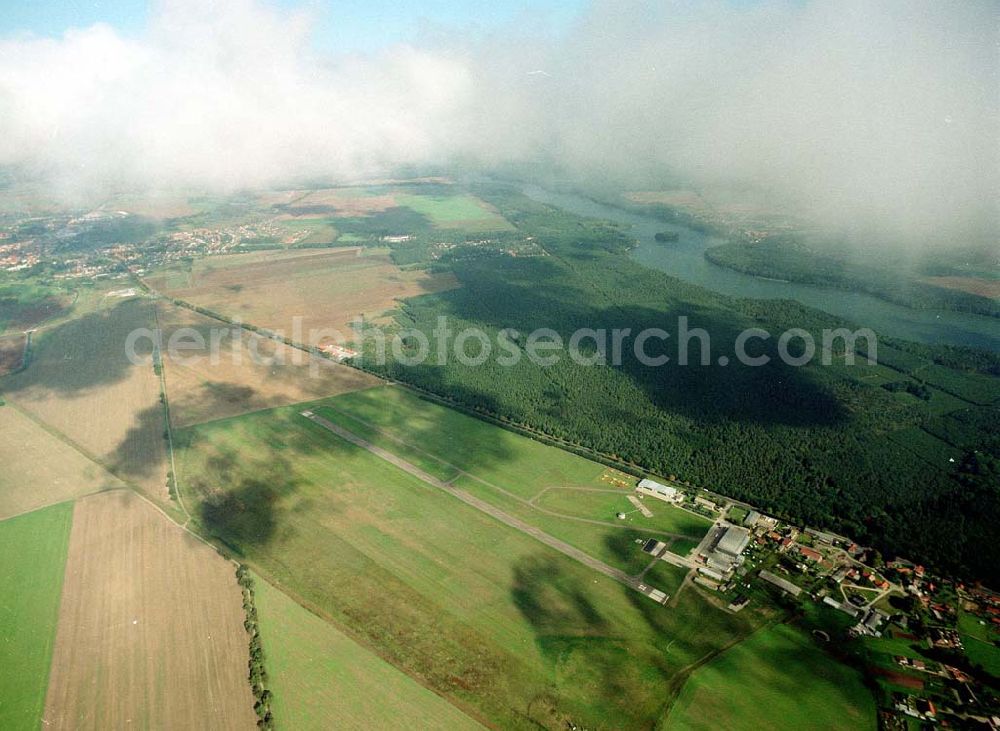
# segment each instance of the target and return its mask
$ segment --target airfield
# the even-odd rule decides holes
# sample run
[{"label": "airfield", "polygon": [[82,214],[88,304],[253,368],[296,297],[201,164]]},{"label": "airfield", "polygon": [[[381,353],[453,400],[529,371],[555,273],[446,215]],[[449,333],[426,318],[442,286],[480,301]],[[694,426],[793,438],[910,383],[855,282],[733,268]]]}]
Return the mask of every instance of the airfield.
[{"label": "airfield", "polygon": [[[229,325],[225,352],[290,354],[294,347],[260,332],[284,328],[294,314],[327,313],[305,326],[344,326],[354,318],[387,319],[406,299],[459,286],[451,275],[403,269],[375,246],[361,251],[350,240],[365,216],[404,209],[442,236],[458,230],[510,232],[515,226],[473,195],[432,193],[356,189],[273,193],[284,234],[305,227],[311,240],[345,236],[344,249],[280,249],[209,256],[135,275],[135,294],[114,297],[126,284],[108,281],[86,290],[65,313],[48,308],[37,321],[29,361],[0,380],[0,458],[13,467],[0,478],[0,542],[7,560],[0,573],[16,600],[0,608],[0,638],[6,646],[0,724],[4,729],[141,727],[254,728],[257,720],[247,674],[249,647],[235,566],[250,567],[257,587],[255,605],[277,729],[367,728],[393,724],[416,728],[687,728],[697,709],[743,693],[749,672],[757,693],[726,710],[726,728],[757,728],[769,723],[772,700],[794,686],[802,723],[821,717],[831,727],[874,728],[875,710],[857,672],[844,665],[828,673],[825,652],[777,606],[761,601],[736,614],[690,581],[690,555],[709,533],[713,520],[673,504],[636,497],[634,476],[451,408],[411,389],[311,353],[261,366],[249,357],[191,364],[150,349],[142,365],[124,360],[124,338],[136,327],[208,329]],[[172,215],[210,216],[200,204],[166,206]],[[666,544],[666,561],[641,551],[650,537]]]}]

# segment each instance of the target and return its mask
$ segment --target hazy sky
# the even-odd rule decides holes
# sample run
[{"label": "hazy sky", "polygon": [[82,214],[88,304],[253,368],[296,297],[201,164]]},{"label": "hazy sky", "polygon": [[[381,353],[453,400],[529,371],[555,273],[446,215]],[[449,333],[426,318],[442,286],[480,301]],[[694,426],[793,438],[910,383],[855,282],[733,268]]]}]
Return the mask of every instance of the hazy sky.
[{"label": "hazy sky", "polygon": [[998,4],[985,1],[762,0],[757,2],[654,0],[592,0],[576,11],[574,2],[492,3],[484,16],[472,4],[356,2],[297,5],[240,0],[163,0],[147,14],[121,1],[98,7],[5,12],[6,40],[0,42],[0,161],[50,176],[54,185],[87,190],[106,185],[193,185],[229,188],[272,184],[306,176],[346,179],[385,173],[402,164],[493,163],[547,160],[579,175],[619,176],[660,170],[701,182],[751,182],[834,223],[849,220],[891,236],[943,245],[996,239],[998,223]]},{"label": "hazy sky", "polygon": [[[545,18],[554,29],[565,28],[586,4],[586,0],[398,0],[317,0],[311,1],[280,0],[270,3],[271,7],[287,9],[307,8],[314,18],[310,42],[318,48],[334,51],[373,51],[391,44],[409,40],[427,24],[461,28],[489,29],[513,21],[525,14]],[[101,22],[114,26],[120,33],[130,36],[141,34],[151,16],[155,16],[155,4],[144,0],[32,0],[7,3],[0,14],[0,34],[29,33],[42,36],[59,36],[69,28],[81,28]]]}]

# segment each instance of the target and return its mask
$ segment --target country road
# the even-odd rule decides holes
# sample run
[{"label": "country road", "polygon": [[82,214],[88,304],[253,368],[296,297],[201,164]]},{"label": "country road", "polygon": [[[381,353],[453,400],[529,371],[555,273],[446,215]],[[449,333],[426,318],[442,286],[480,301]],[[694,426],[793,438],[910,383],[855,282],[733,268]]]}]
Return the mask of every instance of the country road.
[{"label": "country road", "polygon": [[487,514],[506,525],[522,532],[574,560],[628,587],[647,595],[650,588],[637,579],[534,527],[475,496],[438,479],[403,459],[379,447],[351,432],[309,411],[304,411],[302,415],[345,440],[368,451],[432,486],[446,492],[465,503]]}]

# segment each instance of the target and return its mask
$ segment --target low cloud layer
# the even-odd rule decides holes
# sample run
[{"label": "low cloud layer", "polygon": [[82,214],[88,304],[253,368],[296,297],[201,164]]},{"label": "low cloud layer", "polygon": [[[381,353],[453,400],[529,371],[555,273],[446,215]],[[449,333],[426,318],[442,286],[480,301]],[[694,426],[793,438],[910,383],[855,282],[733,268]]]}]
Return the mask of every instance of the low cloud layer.
[{"label": "low cloud layer", "polygon": [[553,35],[534,28],[527,16],[518,26],[472,38],[438,28],[424,39],[370,56],[321,54],[310,44],[310,13],[281,11],[247,0],[211,3],[171,0],[158,5],[146,33],[127,39],[106,25],[68,31],[59,39],[13,38],[0,42],[0,163],[48,176],[66,191],[113,186],[240,188],[314,178],[346,180],[388,173],[402,165],[549,163],[571,173],[647,181],[660,175],[706,183],[753,183],[829,222],[850,221],[896,238],[961,244],[987,241],[998,232],[998,39],[995,2],[804,2],[719,3],[596,1],[570,30]]}]

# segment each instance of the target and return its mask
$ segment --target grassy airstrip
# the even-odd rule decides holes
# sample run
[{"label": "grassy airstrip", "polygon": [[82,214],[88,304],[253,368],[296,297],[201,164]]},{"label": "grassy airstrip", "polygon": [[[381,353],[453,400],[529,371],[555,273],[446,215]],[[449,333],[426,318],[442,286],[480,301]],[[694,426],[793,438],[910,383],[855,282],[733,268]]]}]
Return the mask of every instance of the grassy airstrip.
[{"label": "grassy airstrip", "polygon": [[581,517],[615,521],[618,512],[626,514],[626,518],[621,522],[639,529],[656,530],[677,533],[696,540],[703,537],[712,524],[711,520],[693,513],[673,507],[655,499],[644,499],[644,505],[654,514],[650,519],[642,515],[623,494],[581,491],[565,488],[551,488],[540,495],[535,501],[536,505],[555,511]]},{"label": "grassy airstrip", "polygon": [[0,608],[0,727],[8,731],[38,728],[42,718],[56,629],[73,510],[72,503],[63,503],[0,522],[0,577],[4,590]]},{"label": "grassy airstrip", "polygon": [[876,717],[873,697],[863,684],[861,675],[849,667],[826,657],[807,635],[789,625],[775,625],[757,633],[696,671],[685,685],[664,724],[665,731],[714,731],[721,728],[736,731],[778,727],[783,728],[838,730],[850,731],[875,728]]},{"label": "grassy airstrip", "polygon": [[274,699],[272,707],[283,728],[306,731],[328,729],[334,718],[338,729],[366,729],[405,726],[433,730],[482,728],[478,724],[449,703],[302,607],[264,581],[257,581],[255,594],[263,645],[267,654],[267,668]]},{"label": "grassy airstrip", "polygon": [[[317,413],[444,480],[453,480],[455,485],[485,500],[606,562],[635,576],[650,562],[634,543],[655,534],[666,542],[683,542],[685,552],[705,535],[711,521],[652,498],[644,502],[654,516],[644,517],[626,497],[632,491],[600,479],[608,472],[603,466],[570,453],[537,442],[418,397],[412,392],[391,386],[343,395],[316,408]],[[618,512],[627,514],[624,520],[617,519]]]},{"label": "grassy airstrip", "polygon": [[[608,487],[599,480],[605,469],[602,465],[499,428],[451,409],[424,400],[404,388],[386,387],[342,396],[329,402],[331,409],[320,409],[325,417],[363,435],[389,451],[397,449],[391,440],[373,438],[370,428],[362,432],[366,424],[407,443],[520,497],[530,499],[548,487],[572,485],[577,486]],[[338,411],[353,418],[342,423]]]},{"label": "grassy airstrip", "polygon": [[[647,727],[662,715],[682,668],[714,653],[721,644],[746,636],[763,618],[752,609],[733,616],[714,609],[695,591],[683,593],[677,606],[667,609],[498,522],[300,416],[301,404],[200,425],[178,432],[178,467],[185,496],[194,505],[199,525],[291,595],[342,626],[426,686],[501,727],[562,726],[569,721],[586,726]],[[527,441],[523,451],[498,429],[493,450],[480,454],[484,471],[495,479],[518,482],[517,476],[547,473],[571,455]],[[468,469],[474,466],[476,436],[468,434],[472,444],[453,443]],[[434,441],[433,409],[419,434],[422,443]],[[587,471],[592,480],[601,468],[592,464]]]}]

